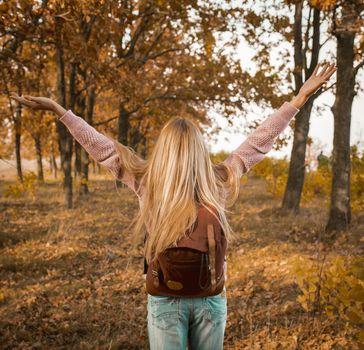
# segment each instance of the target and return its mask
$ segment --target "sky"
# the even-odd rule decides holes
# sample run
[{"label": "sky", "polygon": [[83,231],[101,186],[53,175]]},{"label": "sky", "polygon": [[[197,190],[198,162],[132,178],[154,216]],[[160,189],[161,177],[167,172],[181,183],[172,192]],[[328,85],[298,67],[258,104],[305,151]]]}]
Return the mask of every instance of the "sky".
[{"label": "sky", "polygon": [[[315,100],[313,111],[311,115],[309,136],[313,139],[313,151],[317,153],[322,149],[324,154],[328,155],[332,153],[333,143],[334,122],[332,113],[330,109],[334,102],[335,97],[331,92],[327,91]],[[221,150],[229,152],[237,148],[246,138],[247,134],[240,130],[244,130],[244,126],[248,125],[256,118],[261,120],[268,116],[273,110],[264,110],[258,107],[253,107],[253,112],[247,119],[239,117],[234,118],[234,127],[229,126],[224,116],[211,112],[210,114],[215,126],[220,126],[222,130],[219,135],[207,140],[211,152],[215,153]],[[364,93],[359,93],[354,99],[352,110],[351,133],[351,145],[358,144],[360,150],[364,150]],[[254,53],[244,40],[242,39],[236,54],[240,58],[242,68],[253,71],[257,68],[251,60],[250,60]],[[334,62],[331,58],[332,54],[336,52],[336,44],[334,40],[325,44],[319,58],[319,62],[323,60]],[[268,155],[278,158],[289,157],[292,149],[292,137],[287,146],[284,146],[280,151],[271,150]],[[360,69],[356,80],[364,88],[364,68]],[[293,130],[288,126],[283,134],[293,136]],[[281,61],[280,57],[272,53],[272,61]],[[336,73],[329,79],[329,84],[336,82]],[[292,52],[292,60],[288,63],[292,68],[293,62],[293,48],[285,46]],[[324,109],[319,116],[316,110],[316,106]],[[279,51],[279,46],[275,51]]]},{"label": "sky", "polygon": [[[329,155],[332,151],[334,127],[334,121],[332,113],[329,107],[333,105],[334,99],[334,95],[326,92],[315,101],[314,106],[321,106],[328,105],[322,115],[318,115],[314,110],[311,116],[309,136],[313,139],[313,144],[322,149],[325,155]],[[239,146],[246,138],[248,134],[239,131],[239,126],[243,130],[244,125],[248,125],[255,118],[260,118],[266,116],[267,118],[272,111],[265,111],[261,109],[251,116],[248,120],[240,120],[236,118],[236,124],[232,129],[228,124],[226,120],[223,116],[217,114],[213,114],[214,124],[220,126],[222,130],[216,138],[207,141],[211,151],[214,153],[223,150],[228,152],[233,150]],[[359,148],[364,151],[364,94],[358,94],[354,100],[352,110],[351,133],[351,145],[359,143]],[[282,159],[285,155],[289,156],[292,148],[292,140],[290,140],[287,145],[278,151],[270,150],[269,155]],[[293,135],[293,131],[289,126],[283,133]],[[359,83],[364,87],[364,77],[361,73]],[[330,79],[335,79],[335,73]]]}]

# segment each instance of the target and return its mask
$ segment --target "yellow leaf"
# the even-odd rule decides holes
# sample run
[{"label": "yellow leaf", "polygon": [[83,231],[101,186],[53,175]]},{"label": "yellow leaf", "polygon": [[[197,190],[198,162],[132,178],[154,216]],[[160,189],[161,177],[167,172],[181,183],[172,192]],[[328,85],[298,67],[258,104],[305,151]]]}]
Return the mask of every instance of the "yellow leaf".
[{"label": "yellow leaf", "polygon": [[361,323],[362,319],[357,313],[356,311],[355,311],[351,308],[350,308],[347,313],[347,316],[351,322],[356,323]]},{"label": "yellow leaf", "polygon": [[360,285],[355,285],[350,291],[348,295],[350,299],[360,302],[364,302],[364,288]]}]

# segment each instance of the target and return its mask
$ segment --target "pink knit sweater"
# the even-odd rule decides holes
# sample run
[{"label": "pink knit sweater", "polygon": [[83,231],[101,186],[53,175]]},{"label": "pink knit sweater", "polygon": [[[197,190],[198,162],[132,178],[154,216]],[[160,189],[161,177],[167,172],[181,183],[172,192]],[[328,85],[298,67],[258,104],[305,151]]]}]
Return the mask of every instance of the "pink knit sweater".
[{"label": "pink knit sweater", "polygon": [[[240,176],[249,171],[252,167],[263,159],[266,153],[272,149],[276,137],[286,128],[290,121],[300,110],[288,102],[284,102],[282,106],[272,114],[240,144],[238,148],[231,152],[224,162],[233,166],[234,171]],[[137,191],[135,179],[133,175],[123,169],[123,165],[119,163],[119,157],[112,141],[90,125],[83,119],[77,116],[69,109],[59,120],[66,125],[72,135],[83,147],[90,155],[93,159],[110,170],[114,177],[120,180],[132,190],[137,196],[140,204],[142,203],[143,191],[143,187],[140,188],[139,192]],[[224,270],[225,280],[227,280],[227,264],[225,260],[224,265]],[[146,276],[147,268],[146,262],[144,258],[144,277]]]},{"label": "pink knit sweater", "polygon": [[[277,136],[286,128],[290,121],[300,110],[288,102],[284,102],[280,108],[275,111],[256,129],[233,151],[229,155],[224,161],[224,163],[231,164],[239,177],[250,170],[256,164],[262,160],[267,152],[271,150]],[[136,186],[135,179],[133,175],[123,169],[123,165],[119,163],[119,157],[112,141],[107,137],[88,124],[85,120],[77,116],[70,110],[58,119],[67,127],[72,135],[89,154],[93,159],[110,170],[114,177],[120,180],[132,190],[137,196],[141,204],[142,199],[143,189],[142,187],[138,193]]]}]

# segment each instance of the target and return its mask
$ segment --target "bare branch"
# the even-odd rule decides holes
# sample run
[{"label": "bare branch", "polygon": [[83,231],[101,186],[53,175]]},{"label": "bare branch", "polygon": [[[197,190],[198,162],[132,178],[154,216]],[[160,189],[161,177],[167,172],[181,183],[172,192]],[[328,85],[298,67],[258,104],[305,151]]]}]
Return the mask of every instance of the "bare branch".
[{"label": "bare branch", "polygon": [[93,126],[97,126],[106,124],[113,120],[118,119],[118,116],[114,116],[116,117],[112,117],[103,121],[97,123],[93,123]]},{"label": "bare branch", "polygon": [[321,95],[323,93],[329,90],[334,86],[336,85],[336,82],[334,82],[334,83],[330,85],[330,86],[323,89],[323,88],[320,89],[313,95],[315,99]]},{"label": "bare branch", "polygon": [[68,22],[73,21],[75,20],[69,19],[66,17],[71,11],[70,9],[69,11],[62,14],[57,14],[53,16],[56,18],[61,18],[65,21]]},{"label": "bare branch", "polygon": [[[148,48],[146,52],[141,60],[142,64],[144,64],[150,57],[149,55],[151,52],[156,46],[160,40],[162,38],[163,34],[167,28],[167,26],[166,26],[157,34],[155,38],[152,42]],[[162,27],[164,21],[166,20],[163,20],[160,26]]]},{"label": "bare branch", "polygon": [[167,49],[153,55],[149,56],[149,59],[154,59],[161,56],[165,55],[166,53],[180,51],[184,50],[187,46],[186,46],[182,48],[175,48]]},{"label": "bare branch", "polygon": [[320,18],[320,10],[316,8],[314,10],[313,23],[313,27],[312,48],[312,52],[310,66],[306,71],[305,69],[305,78],[309,77],[312,73],[318,62],[319,55],[320,49],[320,25],[321,27]]},{"label": "bare branch", "polygon": [[321,50],[321,48],[332,38],[328,37],[323,43],[319,45],[319,49]]},{"label": "bare branch", "polygon": [[303,53],[303,68],[305,72],[307,69],[307,54],[309,42],[309,32],[311,27],[311,23],[312,7],[309,8],[309,13],[308,17],[306,30],[305,35]]},{"label": "bare branch", "polygon": [[364,58],[361,62],[354,67],[354,75],[356,75],[358,73],[359,69],[363,67],[364,65]]},{"label": "bare branch", "polygon": [[132,55],[137,42],[143,31],[146,29],[149,17],[150,16],[155,12],[152,11],[144,13],[135,31],[133,36],[129,42],[128,43],[125,49],[128,49],[126,53],[124,54],[120,53],[119,51],[119,56],[123,58],[126,58]]}]

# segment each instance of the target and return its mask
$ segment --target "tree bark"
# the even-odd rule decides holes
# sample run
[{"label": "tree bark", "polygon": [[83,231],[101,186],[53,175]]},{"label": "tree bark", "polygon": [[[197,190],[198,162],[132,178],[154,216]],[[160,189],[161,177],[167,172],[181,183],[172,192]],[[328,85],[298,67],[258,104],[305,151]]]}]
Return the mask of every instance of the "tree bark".
[{"label": "tree bark", "polygon": [[18,179],[22,182],[23,182],[22,164],[21,161],[21,108],[19,103],[16,108],[16,112],[15,131],[15,146],[16,162],[16,166]]},{"label": "tree bark", "polygon": [[51,151],[51,165],[52,163],[51,168],[51,170],[55,179],[57,179],[57,174],[58,168],[55,155],[54,153],[54,149],[53,144],[52,142]]},{"label": "tree bark", "polygon": [[[311,113],[314,101],[318,95],[314,95],[305,104],[297,115],[295,119],[294,136],[287,182],[281,206],[281,208],[292,211],[297,214],[299,211],[301,196],[304,183],[306,168],[305,166],[307,142],[309,130]],[[302,74],[303,69],[305,72],[305,79],[309,78],[318,62],[320,47],[320,10],[315,7],[312,23],[313,27],[312,52],[310,66],[307,68],[307,59],[306,55],[307,47],[307,42],[303,50],[302,27],[302,16],[303,0],[295,4],[294,44],[295,49],[294,52],[295,68],[294,72],[295,84],[295,93],[297,95],[304,82]]]},{"label": "tree bark", "polygon": [[[328,223],[325,228],[327,232],[346,230],[351,222],[350,193],[350,172],[351,168],[350,155],[350,140],[351,112],[353,100],[355,93],[354,47],[355,32],[341,28],[341,30],[337,30],[335,34],[337,41],[337,67],[336,98],[332,110],[334,117],[333,161],[332,168],[333,176],[332,180],[330,210]],[[350,11],[350,5],[343,7],[343,18],[348,22],[344,23],[348,26],[356,21],[353,17],[353,12]]]},{"label": "tree bark", "polygon": [[[122,102],[119,105],[118,130],[118,141],[124,145],[128,146],[128,134],[130,127],[130,121],[129,123],[130,114],[125,108]],[[123,184],[119,181],[117,181],[116,184],[117,187],[123,187]]]},{"label": "tree bark", "polygon": [[93,175],[97,174],[96,173],[96,170],[95,161],[92,159],[91,158],[92,170]]},{"label": "tree bark", "polygon": [[142,140],[143,140],[143,136],[140,132],[138,128],[139,127],[137,127],[133,129],[133,131],[130,136],[130,146],[135,150],[137,150],[138,145],[141,144]]},{"label": "tree bark", "polygon": [[119,106],[118,128],[118,141],[127,147],[128,143],[128,133],[130,126],[129,120],[130,114],[125,108],[122,102]]},{"label": "tree bark", "polygon": [[146,159],[147,155],[147,138],[144,134],[142,140],[142,150],[141,155],[143,159]]},{"label": "tree bark", "polygon": [[42,183],[44,182],[44,176],[42,158],[42,153],[41,142],[41,138],[39,133],[37,133],[34,137],[35,147],[37,163],[37,180]]},{"label": "tree bark", "polygon": [[[22,107],[20,103],[18,103],[16,107],[15,118],[14,128],[15,130],[15,144],[16,166],[18,179],[22,182],[23,182],[23,176],[21,158],[21,145],[22,123]],[[18,92],[17,90],[19,97],[22,93],[20,83],[19,83],[17,87]]]},{"label": "tree bark", "polygon": [[306,168],[305,164],[307,141],[309,129],[309,122],[313,103],[312,99],[305,104],[297,115],[295,120],[294,137],[289,168],[289,174],[283,199],[282,208],[292,210],[298,214],[302,190],[304,183]]},{"label": "tree bark", "polygon": [[[57,119],[57,130],[59,137],[59,148],[61,159],[61,164],[64,176],[63,186],[64,186],[66,198],[66,207],[69,209],[73,208],[73,200],[72,177],[72,166],[71,162],[72,158],[72,146],[73,140],[65,125]],[[56,25],[56,55],[57,77],[57,88],[58,102],[66,108],[66,93],[65,72],[65,68],[63,52],[61,29],[63,19],[57,18],[58,25]]]},{"label": "tree bark", "polygon": [[[69,79],[69,109],[73,110],[76,114],[80,115],[82,113],[77,113],[76,110],[76,90],[77,68],[77,64],[76,62],[72,62],[70,66]],[[72,139],[72,141],[74,145],[74,178],[78,178],[80,176],[81,168],[80,154],[81,150],[81,146],[76,140]]]},{"label": "tree bark", "polygon": [[[89,165],[90,161],[88,153],[82,148],[81,151],[81,181],[80,194],[85,195],[89,193],[88,183],[89,179]],[[85,119],[88,124],[93,125],[93,115],[95,99],[95,88],[91,88],[88,92],[86,104],[86,110]]]},{"label": "tree bark", "polygon": [[80,144],[75,140],[74,141],[74,178],[76,179],[80,178],[81,174],[81,152],[82,148]]}]

